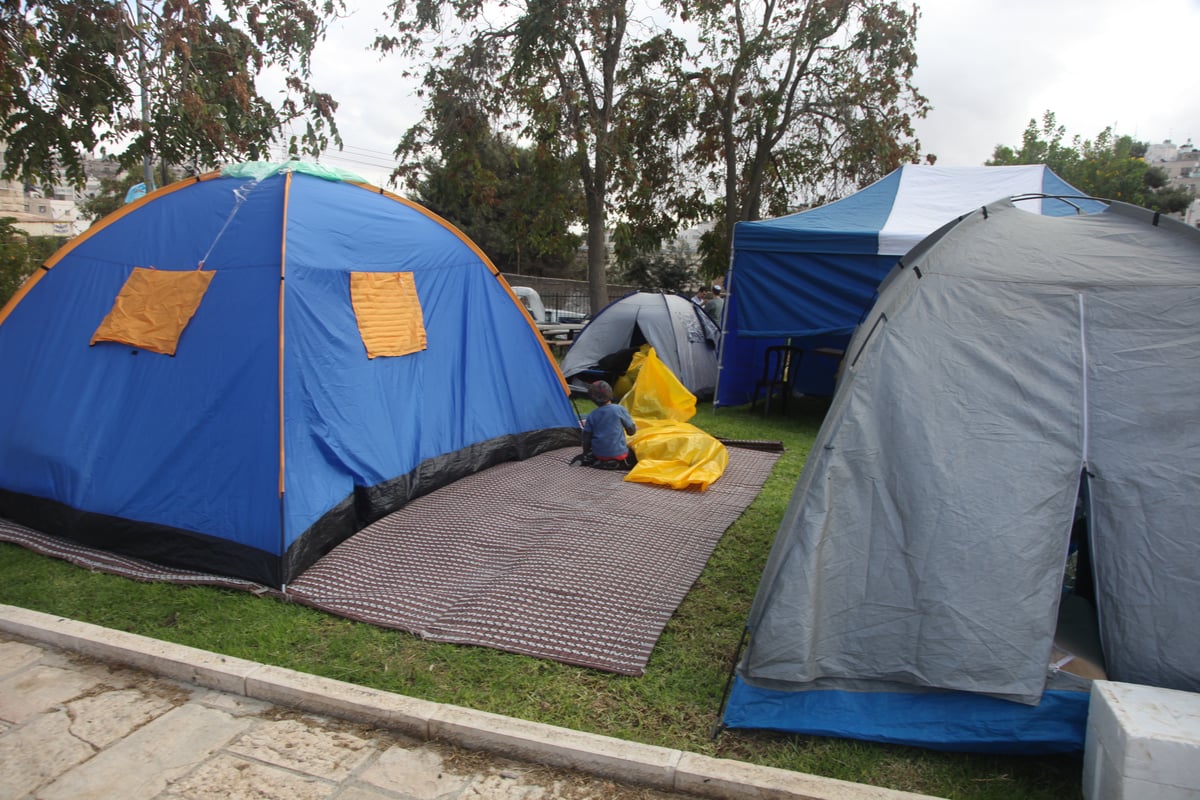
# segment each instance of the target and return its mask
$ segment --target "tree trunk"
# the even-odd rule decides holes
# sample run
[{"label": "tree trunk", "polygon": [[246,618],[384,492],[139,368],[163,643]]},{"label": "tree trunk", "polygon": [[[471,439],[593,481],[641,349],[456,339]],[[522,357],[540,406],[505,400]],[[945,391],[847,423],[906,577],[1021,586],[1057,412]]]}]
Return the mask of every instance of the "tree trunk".
[{"label": "tree trunk", "polygon": [[596,192],[587,192],[587,233],[588,255],[587,269],[589,289],[589,297],[592,315],[598,312],[608,303],[608,295],[606,278],[607,260],[606,233],[606,211],[603,195]]}]

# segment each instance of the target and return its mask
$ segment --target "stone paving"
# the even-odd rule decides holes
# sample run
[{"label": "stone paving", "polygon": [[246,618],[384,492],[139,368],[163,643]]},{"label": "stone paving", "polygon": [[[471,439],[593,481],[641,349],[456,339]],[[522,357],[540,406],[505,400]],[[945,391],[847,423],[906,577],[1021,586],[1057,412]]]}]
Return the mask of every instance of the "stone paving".
[{"label": "stone paving", "polygon": [[620,784],[597,777],[508,760],[495,756],[407,738],[394,732],[292,710],[254,699],[169,680],[138,670],[105,663],[0,634],[0,800],[141,800],[199,800],[209,798],[230,800],[464,800],[475,797],[502,800],[585,800],[682,800],[689,796]]},{"label": "stone paving", "polygon": [[223,800],[472,800],[699,800],[938,800],[926,796],[660,747],[428,701],[206,651],[17,607],[0,604],[0,800],[198,800],[205,797]]}]

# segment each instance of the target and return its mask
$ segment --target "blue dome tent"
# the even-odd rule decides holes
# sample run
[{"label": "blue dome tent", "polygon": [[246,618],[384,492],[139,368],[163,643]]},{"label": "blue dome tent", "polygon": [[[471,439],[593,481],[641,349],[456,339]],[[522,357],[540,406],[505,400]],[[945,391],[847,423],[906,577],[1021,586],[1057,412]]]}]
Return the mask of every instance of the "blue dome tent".
[{"label": "blue dome tent", "polygon": [[336,544],[411,499],[491,465],[578,442],[578,424],[564,381],[535,327],[486,255],[444,220],[395,195],[311,164],[247,164],[166,186],[121,208],[55,254],[0,311],[0,370],[7,390],[0,394],[0,517],[84,544],[167,565],[283,586]]}]

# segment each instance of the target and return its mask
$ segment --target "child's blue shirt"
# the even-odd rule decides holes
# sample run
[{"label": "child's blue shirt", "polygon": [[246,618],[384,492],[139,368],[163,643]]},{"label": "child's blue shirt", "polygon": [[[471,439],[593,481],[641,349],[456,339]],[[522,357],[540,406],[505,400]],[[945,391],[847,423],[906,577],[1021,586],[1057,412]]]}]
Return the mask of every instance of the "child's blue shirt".
[{"label": "child's blue shirt", "polygon": [[627,409],[619,404],[609,403],[598,407],[587,416],[584,425],[584,431],[592,434],[591,448],[593,455],[600,459],[624,458],[628,451],[626,435],[636,432],[636,426]]}]

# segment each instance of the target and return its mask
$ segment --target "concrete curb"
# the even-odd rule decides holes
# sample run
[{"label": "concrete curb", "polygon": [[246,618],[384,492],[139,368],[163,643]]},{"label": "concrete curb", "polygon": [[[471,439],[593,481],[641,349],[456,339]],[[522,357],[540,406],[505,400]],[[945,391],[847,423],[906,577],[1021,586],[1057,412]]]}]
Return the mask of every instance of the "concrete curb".
[{"label": "concrete curb", "polygon": [[317,714],[395,730],[418,739],[443,741],[467,748],[654,788],[723,800],[937,800],[930,797],[637,743],[423,700],[227,656],[21,608],[0,604],[0,631],[100,660],[126,665],[175,680]]}]

